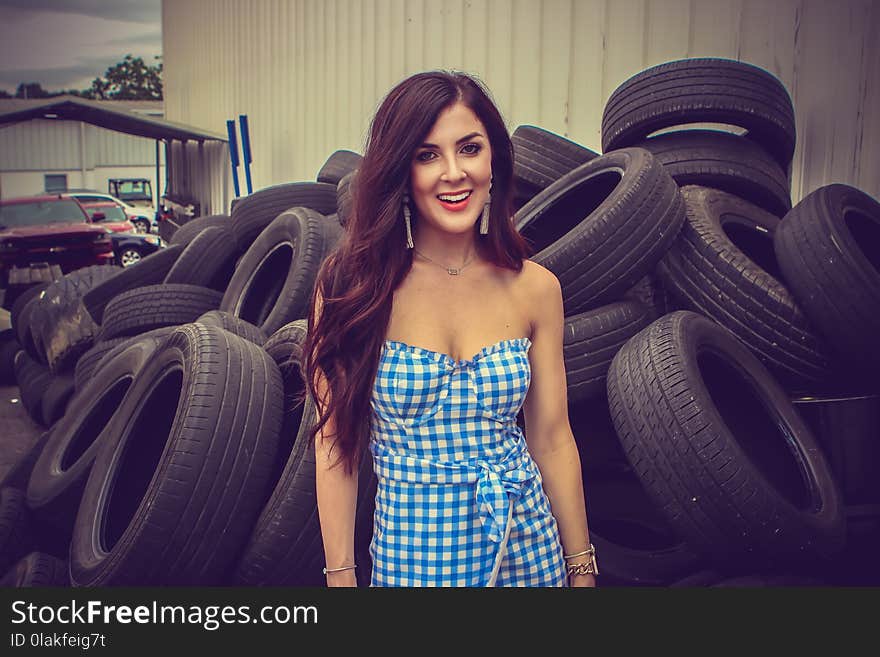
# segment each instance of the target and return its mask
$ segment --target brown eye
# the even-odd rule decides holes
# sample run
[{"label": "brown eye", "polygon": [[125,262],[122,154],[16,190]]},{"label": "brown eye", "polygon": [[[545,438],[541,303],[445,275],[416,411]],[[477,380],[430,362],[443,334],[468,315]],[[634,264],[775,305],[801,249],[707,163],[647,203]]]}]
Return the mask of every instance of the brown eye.
[{"label": "brown eye", "polygon": [[427,162],[434,158],[435,154],[430,151],[424,151],[416,155],[416,160],[419,162]]},{"label": "brown eye", "polygon": [[462,147],[461,151],[468,155],[475,155],[479,153],[482,147],[478,144],[474,143],[468,143]]}]

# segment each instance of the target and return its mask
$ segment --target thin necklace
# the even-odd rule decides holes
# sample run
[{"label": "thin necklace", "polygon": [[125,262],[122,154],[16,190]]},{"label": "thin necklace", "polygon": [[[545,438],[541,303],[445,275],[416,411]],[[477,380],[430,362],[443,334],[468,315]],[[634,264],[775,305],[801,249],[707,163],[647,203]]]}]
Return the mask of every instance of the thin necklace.
[{"label": "thin necklace", "polygon": [[427,260],[432,263],[444,268],[449,275],[459,275],[463,269],[469,265],[475,258],[476,252],[474,252],[469,260],[464,263],[461,267],[457,268],[449,267],[433,260],[418,250],[414,248],[414,251]]}]

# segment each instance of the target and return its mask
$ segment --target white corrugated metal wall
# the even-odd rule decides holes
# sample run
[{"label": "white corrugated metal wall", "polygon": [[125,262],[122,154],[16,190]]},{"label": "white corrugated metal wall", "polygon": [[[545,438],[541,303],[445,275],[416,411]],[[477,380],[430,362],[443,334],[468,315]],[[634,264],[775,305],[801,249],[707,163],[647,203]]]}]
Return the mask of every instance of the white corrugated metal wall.
[{"label": "white corrugated metal wall", "polygon": [[[85,154],[81,153],[80,122],[36,119],[12,125],[0,127],[0,171],[28,170],[58,170],[84,168],[92,169],[98,166],[155,166],[155,140],[139,137],[105,129],[84,123]],[[160,162],[164,162],[160,150]]]},{"label": "white corrugated metal wall", "polygon": [[[795,202],[820,185],[844,181],[880,198],[880,22],[880,2],[871,0],[176,0],[163,2],[163,49],[166,118],[224,133],[226,120],[248,114],[254,161],[252,172],[255,189],[282,182],[312,179],[328,155],[340,147],[361,152],[370,117],[384,94],[405,75],[431,68],[459,68],[479,75],[489,86],[512,131],[519,124],[537,124],[600,152],[600,125],[604,103],[617,85],[644,68],[673,59],[706,56],[734,58],[760,66],[780,77],[795,103],[798,141],[792,169],[792,197]],[[216,170],[212,189],[219,190],[230,179],[227,166]]]},{"label": "white corrugated metal wall", "polygon": [[0,196],[6,198],[37,193],[43,190],[43,173],[66,173],[72,174],[68,180],[69,187],[92,187],[106,192],[108,177],[146,177],[164,189],[164,148],[160,149],[160,180],[156,181],[156,141],[75,121],[35,119],[15,124],[0,126]]}]

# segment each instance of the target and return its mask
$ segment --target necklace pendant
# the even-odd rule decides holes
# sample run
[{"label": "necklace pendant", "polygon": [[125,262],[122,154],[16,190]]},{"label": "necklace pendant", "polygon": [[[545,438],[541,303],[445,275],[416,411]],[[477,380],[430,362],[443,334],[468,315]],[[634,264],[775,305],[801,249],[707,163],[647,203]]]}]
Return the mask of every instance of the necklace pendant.
[{"label": "necklace pendant", "polygon": [[450,275],[459,275],[460,271],[460,269],[452,268],[447,268],[447,273]]}]

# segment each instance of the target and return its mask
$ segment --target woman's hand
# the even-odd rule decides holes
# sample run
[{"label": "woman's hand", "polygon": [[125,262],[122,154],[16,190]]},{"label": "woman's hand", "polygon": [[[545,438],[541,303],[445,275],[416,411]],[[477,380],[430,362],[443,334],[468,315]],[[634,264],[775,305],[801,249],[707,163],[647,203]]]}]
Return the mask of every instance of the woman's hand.
[{"label": "woman's hand", "polygon": [[590,574],[584,575],[573,575],[569,577],[569,587],[596,587],[596,580],[594,575]]},{"label": "woman's hand", "polygon": [[326,578],[328,587],[356,587],[358,586],[356,577],[353,569],[334,573],[327,573]]}]

